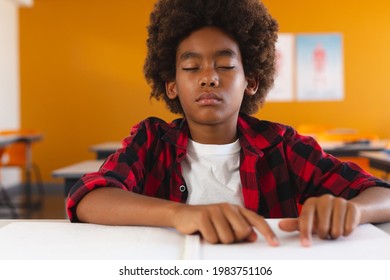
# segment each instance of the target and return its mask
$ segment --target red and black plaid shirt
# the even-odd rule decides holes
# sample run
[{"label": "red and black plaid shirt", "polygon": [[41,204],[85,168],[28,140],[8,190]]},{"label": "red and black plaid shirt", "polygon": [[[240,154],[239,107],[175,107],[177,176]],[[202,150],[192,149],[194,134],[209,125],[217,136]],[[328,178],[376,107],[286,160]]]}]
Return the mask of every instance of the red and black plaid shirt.
[{"label": "red and black plaid shirt", "polygon": [[[275,123],[264,121],[242,114],[238,119],[238,135],[241,147],[240,156],[240,174],[245,207],[254,211],[267,218],[297,217],[298,213],[297,204],[302,204],[306,198],[328,193],[350,199],[368,187],[377,186],[390,187],[390,185],[370,175],[353,163],[343,163],[332,156],[325,153],[313,138],[300,135],[291,127]],[[72,188],[67,199],[67,206],[69,218],[73,221],[77,221],[75,209],[78,203],[85,194],[98,187],[115,187],[146,195],[183,203],[187,202],[188,192],[181,170],[181,162],[186,156],[189,133],[187,122],[183,119],[178,119],[169,124],[158,118],[148,118],[132,128],[130,136],[123,141],[123,147],[113,154],[109,156],[98,172],[84,175]]]}]

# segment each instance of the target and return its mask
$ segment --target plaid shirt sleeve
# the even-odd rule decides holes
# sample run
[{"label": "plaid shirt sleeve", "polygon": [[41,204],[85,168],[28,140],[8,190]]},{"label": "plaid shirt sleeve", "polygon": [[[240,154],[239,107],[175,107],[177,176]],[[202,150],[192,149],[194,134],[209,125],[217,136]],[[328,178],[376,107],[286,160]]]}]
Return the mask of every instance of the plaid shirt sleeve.
[{"label": "plaid shirt sleeve", "polygon": [[351,199],[366,189],[375,186],[390,187],[387,183],[373,176],[352,162],[343,162],[329,154],[325,153],[316,141],[312,137],[300,135],[294,130],[289,128],[286,133],[285,137],[286,141],[285,145],[286,155],[291,173],[292,180],[294,180],[300,194],[300,203],[303,203],[306,198],[313,196],[319,196],[327,193],[347,199]]},{"label": "plaid shirt sleeve", "polygon": [[147,147],[154,138],[151,129],[147,128],[148,122],[144,121],[132,128],[130,136],[123,141],[123,147],[113,154],[109,156],[103,164],[98,172],[90,173],[83,176],[71,189],[67,199],[67,206],[68,216],[71,221],[78,221],[76,214],[76,206],[85,195],[94,189],[102,187],[114,187],[139,193],[143,192],[143,186],[145,170],[145,164],[147,153]]},{"label": "plaid shirt sleeve", "polygon": [[239,127],[242,135],[241,142],[243,149],[241,161],[241,178],[245,207],[254,211],[267,218],[276,218],[297,217],[299,213],[299,205],[302,205],[307,198],[326,194],[330,194],[348,199],[353,198],[366,189],[375,186],[390,188],[389,184],[371,175],[352,162],[343,162],[329,154],[325,153],[316,141],[311,137],[300,135],[293,128],[281,124],[263,121],[243,115],[239,118]]}]

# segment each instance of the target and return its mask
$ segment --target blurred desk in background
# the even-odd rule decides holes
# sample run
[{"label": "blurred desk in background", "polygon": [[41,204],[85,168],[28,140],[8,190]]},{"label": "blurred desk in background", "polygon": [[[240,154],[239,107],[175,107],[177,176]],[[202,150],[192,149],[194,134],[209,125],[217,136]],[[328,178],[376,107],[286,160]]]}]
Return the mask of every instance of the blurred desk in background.
[{"label": "blurred desk in background", "polygon": [[389,140],[372,140],[370,141],[358,141],[354,142],[338,141],[320,141],[319,143],[324,151],[336,157],[360,157],[359,152],[370,151],[381,151],[385,149],[390,142]]},{"label": "blurred desk in background", "polygon": [[0,148],[5,147],[10,144],[15,143],[13,142],[17,142],[18,138],[18,136],[12,135],[0,135]]},{"label": "blurred desk in background", "polygon": [[117,150],[122,147],[122,146],[121,142],[106,142],[98,144],[97,144],[90,147],[90,150],[96,153],[97,157],[97,159],[106,159],[109,155],[113,153]]},{"label": "blurred desk in background", "polygon": [[85,174],[94,172],[98,171],[100,167],[104,161],[102,160],[87,160],[74,164],[58,169],[57,169],[52,172],[52,176],[58,178],[64,178],[64,193],[67,197],[72,186]]},{"label": "blurred desk in background", "polygon": [[[20,129],[16,130],[0,130],[0,169],[13,168],[18,168],[24,172],[24,181],[23,186],[24,196],[21,201],[13,202],[12,203],[15,209],[20,209],[27,210],[26,215],[28,217],[32,214],[33,210],[38,210],[42,207],[43,199],[43,186],[39,169],[37,165],[33,163],[32,156],[32,147],[33,143],[39,141],[43,138],[42,134],[34,130],[26,130]],[[32,193],[33,179],[32,174],[35,170],[35,178],[39,196],[38,199],[33,201]],[[7,196],[5,190],[2,190],[3,196]],[[1,187],[1,177],[0,179],[0,189]],[[7,203],[11,206],[11,201]]]},{"label": "blurred desk in background", "polygon": [[360,156],[368,159],[369,161],[370,167],[376,169],[383,171],[388,175],[390,172],[390,150],[385,150],[387,151],[366,152],[360,152],[359,154]]}]

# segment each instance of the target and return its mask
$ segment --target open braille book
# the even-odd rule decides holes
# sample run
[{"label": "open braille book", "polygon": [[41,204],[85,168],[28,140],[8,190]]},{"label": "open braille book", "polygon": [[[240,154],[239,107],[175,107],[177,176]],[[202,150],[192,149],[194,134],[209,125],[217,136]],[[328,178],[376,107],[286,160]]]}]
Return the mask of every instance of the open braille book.
[{"label": "open braille book", "polygon": [[281,245],[277,247],[270,247],[260,235],[256,243],[240,243],[227,245],[219,244],[214,245],[204,242],[199,235],[182,235],[173,229],[135,226],[108,226],[89,224],[73,224],[66,222],[15,222],[0,228],[0,259],[7,260],[41,260],[46,259],[63,260],[101,259],[124,260],[170,260],[185,259],[189,260],[208,259],[219,259],[234,260],[238,259],[289,260],[323,260],[346,259],[350,260],[363,259],[390,259],[390,235],[370,224],[359,226],[355,232],[347,238],[341,238],[337,240],[321,240],[314,235],[312,246],[307,248],[300,245],[298,233],[287,233],[280,230],[277,225],[278,220],[267,220],[279,238]]}]

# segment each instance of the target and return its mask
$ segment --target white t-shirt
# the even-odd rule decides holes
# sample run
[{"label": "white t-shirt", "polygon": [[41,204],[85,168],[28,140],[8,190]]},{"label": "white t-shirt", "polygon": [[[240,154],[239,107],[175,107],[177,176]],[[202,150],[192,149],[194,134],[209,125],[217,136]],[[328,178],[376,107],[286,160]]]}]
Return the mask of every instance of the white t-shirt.
[{"label": "white t-shirt", "polygon": [[243,206],[243,198],[241,188],[241,181],[239,172],[240,158],[240,151],[241,147],[238,140],[231,144],[217,145],[202,144],[189,140],[187,152],[187,157],[181,162],[182,172],[183,176],[186,182],[189,193],[188,204],[196,205],[197,204],[208,204],[226,202]]}]

